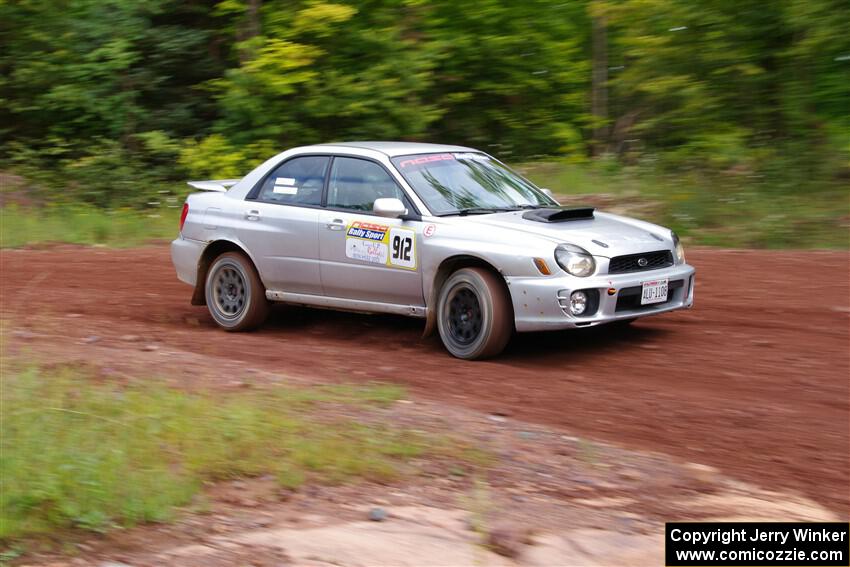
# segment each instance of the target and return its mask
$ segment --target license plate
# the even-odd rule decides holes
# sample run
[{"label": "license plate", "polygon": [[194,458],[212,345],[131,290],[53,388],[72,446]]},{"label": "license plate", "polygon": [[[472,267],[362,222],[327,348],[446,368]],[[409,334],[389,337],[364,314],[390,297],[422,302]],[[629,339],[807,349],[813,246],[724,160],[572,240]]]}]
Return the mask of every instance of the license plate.
[{"label": "license plate", "polygon": [[667,301],[668,293],[668,279],[658,280],[643,282],[642,286],[641,305],[659,303]]}]

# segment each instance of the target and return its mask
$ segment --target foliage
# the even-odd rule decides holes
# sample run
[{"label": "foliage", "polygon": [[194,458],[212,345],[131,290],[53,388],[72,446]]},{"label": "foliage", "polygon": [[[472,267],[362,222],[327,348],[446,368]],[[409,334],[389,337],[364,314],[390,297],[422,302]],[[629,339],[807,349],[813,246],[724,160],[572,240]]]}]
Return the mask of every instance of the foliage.
[{"label": "foliage", "polygon": [[781,177],[795,176],[794,182],[808,179],[818,165],[832,166],[833,173],[843,144],[850,136],[850,83],[846,80],[850,65],[850,39],[842,28],[849,12],[840,0],[788,0],[766,7],[763,2],[752,0],[731,3],[723,0],[643,0],[620,2],[598,1],[596,8],[611,22],[612,65],[615,70],[610,81],[616,117],[632,116],[634,125],[612,139],[627,146],[638,143],[637,150],[664,150],[674,164],[709,165],[716,170],[736,167],[750,171],[764,170],[765,162],[781,162],[785,167]]},{"label": "foliage", "polygon": [[205,178],[226,179],[239,178],[277,152],[273,145],[269,142],[258,142],[241,146],[237,146],[220,134],[213,134],[198,142],[188,140],[180,152],[179,163],[188,173],[191,178]]},{"label": "foliage", "polygon": [[[72,199],[101,207],[142,206],[164,194],[181,195],[180,183],[188,177],[237,177],[278,151],[294,145],[350,139],[408,139],[470,144],[512,161],[548,156],[583,162],[591,154],[632,166],[651,161],[657,170],[681,176],[731,174],[762,181],[789,195],[845,182],[850,175],[850,34],[846,34],[847,6],[840,0],[785,0],[768,6],[758,0],[569,0],[564,2],[487,0],[459,3],[453,0],[45,0],[0,1],[0,168],[33,180],[32,197],[41,202]],[[607,73],[608,81],[592,82],[593,63]],[[604,113],[590,113],[596,95],[602,95]],[[592,40],[592,29],[603,30],[602,52]]]},{"label": "foliage", "polygon": [[463,461],[462,446],[442,437],[376,424],[364,424],[320,410],[333,404],[346,406],[346,414],[359,405],[361,412],[397,400],[404,392],[394,385],[337,385],[302,389],[289,387],[215,395],[177,391],[156,380],[132,381],[128,386],[102,381],[91,369],[77,366],[43,367],[12,365],[6,360],[3,367],[0,477],[4,486],[0,496],[0,540],[72,527],[98,531],[139,522],[169,520],[175,507],[189,503],[206,481],[270,474],[275,475],[284,487],[296,488],[305,481],[336,483],[362,478],[385,481],[405,472],[405,462],[424,453]]}]

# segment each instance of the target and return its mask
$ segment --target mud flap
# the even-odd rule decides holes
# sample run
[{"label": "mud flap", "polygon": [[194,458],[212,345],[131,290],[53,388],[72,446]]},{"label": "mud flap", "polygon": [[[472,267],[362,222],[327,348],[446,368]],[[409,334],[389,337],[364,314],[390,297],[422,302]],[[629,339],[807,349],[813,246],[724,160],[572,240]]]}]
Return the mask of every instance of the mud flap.
[{"label": "mud flap", "polygon": [[434,334],[436,327],[436,316],[435,309],[426,309],[426,315],[425,326],[422,333],[421,338],[427,338]]},{"label": "mud flap", "polygon": [[196,285],[194,289],[193,294],[191,300],[191,305],[200,306],[206,305],[205,292],[203,285]]}]

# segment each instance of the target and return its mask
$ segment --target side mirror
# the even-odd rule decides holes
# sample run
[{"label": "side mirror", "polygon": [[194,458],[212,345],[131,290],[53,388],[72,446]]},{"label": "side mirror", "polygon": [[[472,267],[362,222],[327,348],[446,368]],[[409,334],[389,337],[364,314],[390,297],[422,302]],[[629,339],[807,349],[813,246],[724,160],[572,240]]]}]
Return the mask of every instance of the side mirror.
[{"label": "side mirror", "polygon": [[374,201],[373,208],[373,213],[381,217],[396,218],[407,214],[407,210],[402,201],[396,198],[379,198]]},{"label": "side mirror", "polygon": [[541,191],[549,197],[554,199],[554,194],[550,189],[546,188],[541,188]]}]

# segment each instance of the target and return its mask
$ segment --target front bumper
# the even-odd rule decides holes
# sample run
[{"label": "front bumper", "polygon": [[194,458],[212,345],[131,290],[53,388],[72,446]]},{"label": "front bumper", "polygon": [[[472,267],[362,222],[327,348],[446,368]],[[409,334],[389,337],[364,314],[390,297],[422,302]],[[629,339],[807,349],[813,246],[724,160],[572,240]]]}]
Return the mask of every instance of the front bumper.
[{"label": "front bumper", "polygon": [[[686,263],[662,269],[612,275],[605,274],[584,278],[568,276],[554,277],[505,277],[511,295],[515,317],[515,324],[517,332],[563,329],[590,326],[621,320],[638,318],[691,307],[694,299],[693,289],[695,269]],[[635,287],[640,287],[644,281],[669,279],[668,301],[652,305],[639,305],[639,300],[634,302]],[[584,316],[573,316],[562,305],[568,304],[568,299],[573,290],[598,290],[598,306],[594,313]],[[612,296],[607,293],[609,289],[617,290]]]}]

